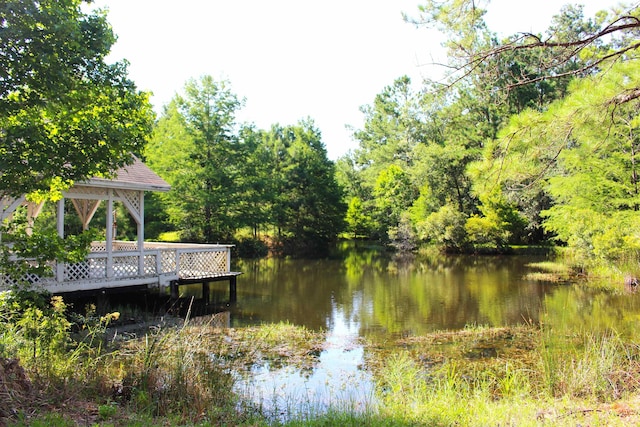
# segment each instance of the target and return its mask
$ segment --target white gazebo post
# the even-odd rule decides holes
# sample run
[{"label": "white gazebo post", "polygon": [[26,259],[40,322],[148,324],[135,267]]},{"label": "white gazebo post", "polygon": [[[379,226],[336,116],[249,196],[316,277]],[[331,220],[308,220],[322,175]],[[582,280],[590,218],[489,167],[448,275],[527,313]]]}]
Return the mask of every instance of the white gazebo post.
[{"label": "white gazebo post", "polygon": [[[57,231],[60,238],[64,238],[64,212],[65,214],[64,205],[65,199],[61,198],[57,203]],[[64,263],[56,262],[56,280],[59,284],[64,282]]]},{"label": "white gazebo post", "polygon": [[138,274],[142,276],[145,274],[144,263],[144,191],[138,191],[138,197],[139,207],[138,218],[136,218],[137,226],[137,241],[139,256]]},{"label": "white gazebo post", "polygon": [[113,210],[114,205],[113,190],[112,189],[108,189],[107,207],[106,220],[106,239],[105,243],[107,256],[106,265],[106,278],[113,278],[114,275],[113,266]]}]

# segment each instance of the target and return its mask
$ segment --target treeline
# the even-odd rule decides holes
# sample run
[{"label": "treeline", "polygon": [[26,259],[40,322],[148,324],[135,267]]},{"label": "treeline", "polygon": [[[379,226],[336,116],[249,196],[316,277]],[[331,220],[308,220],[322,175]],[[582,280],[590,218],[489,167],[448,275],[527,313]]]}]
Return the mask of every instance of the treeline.
[{"label": "treeline", "polygon": [[243,102],[230,89],[227,82],[217,82],[208,75],[198,80],[191,80],[185,86],[184,94],[176,96],[165,108],[155,127],[151,140],[145,151],[145,161],[172,186],[172,192],[152,198],[147,210],[155,223],[147,235],[152,237],[164,230],[180,230],[179,240],[201,242],[236,242],[244,254],[264,254],[268,248],[283,254],[307,255],[324,253],[342,228],[345,209],[342,199],[342,192],[336,181],[334,163],[329,160],[319,131],[309,119],[290,126],[273,125],[270,130],[260,130],[250,125],[235,123],[235,114]]},{"label": "treeline", "polygon": [[[455,72],[444,83],[427,82],[417,87],[406,77],[401,77],[375,97],[373,104],[361,108],[366,120],[363,128],[353,133],[360,147],[337,162],[338,181],[345,189],[348,206],[346,221],[350,235],[379,238],[406,250],[424,244],[434,244],[447,251],[506,251],[510,245],[554,243],[571,246],[579,260],[595,257],[616,262],[640,249],[639,184],[638,180],[640,67],[637,62],[639,7],[599,14],[595,20],[583,18],[583,7],[565,6],[544,35],[516,35],[500,42],[482,21],[483,11],[472,6],[473,1],[462,1],[428,2],[419,21],[436,25],[448,35],[450,66]],[[451,7],[458,7],[456,20],[450,20]]]}]

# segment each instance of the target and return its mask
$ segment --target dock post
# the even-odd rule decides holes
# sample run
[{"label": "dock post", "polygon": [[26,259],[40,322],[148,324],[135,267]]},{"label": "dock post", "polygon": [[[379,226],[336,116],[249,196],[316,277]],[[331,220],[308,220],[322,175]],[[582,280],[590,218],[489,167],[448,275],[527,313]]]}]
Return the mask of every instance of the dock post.
[{"label": "dock post", "polygon": [[177,281],[171,281],[170,284],[170,295],[172,299],[178,299],[179,297],[179,282]]},{"label": "dock post", "polygon": [[231,275],[229,279],[230,298],[230,302],[236,302],[237,300],[237,278],[235,275]]},{"label": "dock post", "polygon": [[202,286],[202,298],[206,306],[207,304],[208,306],[210,299],[210,283],[206,281],[203,281]]}]

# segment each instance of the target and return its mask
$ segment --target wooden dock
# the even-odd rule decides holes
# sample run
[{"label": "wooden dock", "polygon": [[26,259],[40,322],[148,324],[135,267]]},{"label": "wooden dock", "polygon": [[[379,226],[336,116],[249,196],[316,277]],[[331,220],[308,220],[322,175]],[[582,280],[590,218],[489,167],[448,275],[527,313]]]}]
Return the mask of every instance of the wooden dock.
[{"label": "wooden dock", "polygon": [[170,294],[173,299],[178,299],[180,295],[179,289],[181,285],[202,284],[202,298],[205,302],[208,302],[210,298],[210,285],[212,282],[225,281],[229,281],[229,302],[237,302],[237,277],[243,273],[239,272],[227,272],[225,273],[221,273],[200,278],[189,278],[179,279],[171,282],[170,287]]}]

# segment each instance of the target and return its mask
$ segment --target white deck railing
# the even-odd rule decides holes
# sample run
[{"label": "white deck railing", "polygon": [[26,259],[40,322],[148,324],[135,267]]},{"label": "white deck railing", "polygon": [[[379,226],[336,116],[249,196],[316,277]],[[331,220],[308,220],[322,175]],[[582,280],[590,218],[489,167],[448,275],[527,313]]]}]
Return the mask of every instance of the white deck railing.
[{"label": "white deck railing", "polygon": [[[220,245],[145,242],[143,250],[138,250],[137,242],[113,241],[112,251],[108,252],[106,242],[92,242],[91,252],[85,260],[79,263],[62,263],[52,265],[54,277],[41,278],[36,276],[27,278],[29,282],[42,286],[52,292],[66,292],[106,288],[114,288],[141,285],[160,287],[168,286],[172,281],[180,279],[194,279],[223,276],[231,273],[231,249],[233,245]],[[6,286],[10,286],[13,282],[5,277],[3,281]]]}]

